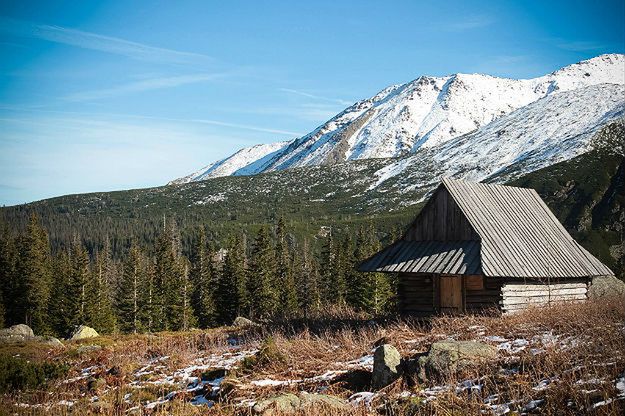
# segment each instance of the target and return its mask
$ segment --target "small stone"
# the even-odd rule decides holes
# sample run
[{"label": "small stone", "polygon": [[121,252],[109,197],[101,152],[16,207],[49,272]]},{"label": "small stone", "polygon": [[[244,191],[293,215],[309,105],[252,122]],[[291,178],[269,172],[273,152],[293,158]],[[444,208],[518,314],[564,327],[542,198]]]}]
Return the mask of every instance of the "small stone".
[{"label": "small stone", "polygon": [[395,347],[389,344],[383,344],[374,351],[374,360],[372,380],[372,387],[375,389],[380,389],[390,384],[394,381],[399,378],[400,374],[401,355]]},{"label": "small stone", "polygon": [[238,315],[233,322],[233,326],[238,327],[243,327],[241,328],[248,327],[257,326],[257,324],[252,321],[251,320],[244,317],[239,316]]},{"label": "small stone", "polygon": [[59,348],[64,348],[64,344],[57,338],[50,336],[39,336],[34,338],[41,343],[52,347]]},{"label": "small stone", "polygon": [[76,352],[80,355],[81,354],[91,353],[92,352],[101,350],[103,348],[99,345],[81,345],[81,346],[77,348]]}]

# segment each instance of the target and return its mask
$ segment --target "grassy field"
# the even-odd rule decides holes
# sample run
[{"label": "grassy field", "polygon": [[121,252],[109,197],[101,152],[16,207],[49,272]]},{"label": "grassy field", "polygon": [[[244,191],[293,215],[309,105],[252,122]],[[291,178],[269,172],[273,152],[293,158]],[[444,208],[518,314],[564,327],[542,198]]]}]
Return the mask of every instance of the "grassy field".
[{"label": "grassy field", "polygon": [[[264,398],[288,392],[322,393],[342,398],[350,403],[348,410],[338,410],[322,406],[304,408],[298,414],[323,415],[345,414],[430,415],[491,414],[593,414],[602,415],[621,414],[625,408],[625,300],[613,299],[532,310],[510,316],[486,316],[440,317],[421,322],[398,320],[375,322],[363,320],[358,315],[344,313],[304,323],[294,322],[244,329],[230,327],[204,331],[99,337],[78,342],[65,342],[65,348],[54,348],[32,343],[4,345],[0,350],[2,414],[95,414],[112,415],[171,414],[175,415],[212,414],[219,415],[252,414],[252,405]],[[371,391],[370,383],[374,346],[382,342],[396,346],[406,361],[427,351],[432,343],[444,339],[475,340],[497,347],[497,359],[434,380],[422,381],[408,371],[399,380],[379,391]]]}]

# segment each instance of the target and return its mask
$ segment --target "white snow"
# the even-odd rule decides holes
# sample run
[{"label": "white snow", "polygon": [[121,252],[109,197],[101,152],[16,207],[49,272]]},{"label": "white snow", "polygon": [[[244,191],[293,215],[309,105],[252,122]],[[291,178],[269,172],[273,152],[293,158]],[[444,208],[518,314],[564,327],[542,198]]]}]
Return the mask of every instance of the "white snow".
[{"label": "white snow", "polygon": [[[214,163],[190,175],[171,182],[182,183],[229,175],[247,175],[295,167],[318,165],[340,161],[403,156],[424,149],[438,149],[439,156],[445,160],[447,147],[441,147],[449,141],[471,133],[476,140],[481,137],[474,135],[502,117],[547,97],[554,97],[568,91],[579,91],[591,86],[611,84],[625,85],[625,54],[608,54],[567,66],[553,73],[533,79],[517,80],[478,74],[456,74],[443,77],[423,76],[405,84],[388,87],[373,97],[357,102],[310,133],[293,141],[259,145],[243,149],[230,157]],[[521,149],[507,147],[498,152],[499,167],[534,149],[529,140],[519,140],[524,131],[515,130],[515,138]],[[541,146],[559,131],[559,123],[552,123],[549,128],[539,130],[536,145]],[[577,125],[582,134],[587,121],[582,111],[579,121],[569,119],[561,120]],[[384,174],[401,173],[401,167],[380,173],[381,182],[385,179]],[[478,146],[474,152],[489,152],[485,146]],[[600,100],[588,103],[599,104],[602,97],[593,97]],[[541,124],[539,116],[531,121]],[[550,159],[562,157],[550,153]],[[569,114],[565,106],[559,110]],[[574,141],[572,147],[579,144]]]}]

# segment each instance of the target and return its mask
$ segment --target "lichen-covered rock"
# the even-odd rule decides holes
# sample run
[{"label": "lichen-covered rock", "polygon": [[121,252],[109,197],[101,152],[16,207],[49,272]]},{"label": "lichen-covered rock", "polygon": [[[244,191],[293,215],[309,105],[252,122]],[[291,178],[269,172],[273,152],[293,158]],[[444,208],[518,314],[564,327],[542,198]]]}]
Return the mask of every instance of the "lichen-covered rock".
[{"label": "lichen-covered rock", "polygon": [[290,393],[284,394],[259,401],[253,406],[253,412],[264,415],[270,415],[274,413],[295,413],[300,407],[301,402],[297,395]]},{"label": "lichen-covered rock", "polygon": [[393,346],[389,344],[384,344],[375,349],[374,355],[374,359],[372,381],[372,387],[375,389],[379,389],[388,385],[397,379],[400,375],[401,356],[398,350]]},{"label": "lichen-covered rock", "polygon": [[447,376],[457,371],[461,371],[477,364],[496,359],[497,351],[495,347],[484,343],[473,341],[459,341],[447,340],[432,344],[428,354],[419,358],[419,378],[425,379],[429,376]]},{"label": "lichen-covered rock", "polygon": [[22,324],[18,324],[12,326],[8,328],[0,329],[0,343],[15,342],[30,340],[34,338],[34,334],[32,329],[28,325]]},{"label": "lichen-covered rock", "polygon": [[588,297],[592,299],[607,297],[625,296],[625,282],[613,276],[601,276],[593,278],[592,282],[588,290]]},{"label": "lichen-covered rock", "polygon": [[253,407],[253,412],[267,416],[277,414],[292,414],[307,410],[323,408],[324,409],[339,412],[345,412],[351,408],[348,402],[338,397],[321,394],[313,394],[305,392],[301,392],[299,396],[292,393],[286,393],[257,402]]},{"label": "lichen-covered rock", "polygon": [[78,340],[90,338],[98,337],[99,335],[96,330],[90,327],[84,325],[80,325],[72,334],[70,338],[72,340]]},{"label": "lichen-covered rock", "polygon": [[244,317],[239,316],[238,315],[233,322],[233,326],[238,327],[250,327],[258,325],[252,321],[251,320]]},{"label": "lichen-covered rock", "polygon": [[63,348],[64,344],[58,339],[54,337],[50,336],[36,336],[35,340],[43,344],[48,345],[52,347],[59,348]]}]

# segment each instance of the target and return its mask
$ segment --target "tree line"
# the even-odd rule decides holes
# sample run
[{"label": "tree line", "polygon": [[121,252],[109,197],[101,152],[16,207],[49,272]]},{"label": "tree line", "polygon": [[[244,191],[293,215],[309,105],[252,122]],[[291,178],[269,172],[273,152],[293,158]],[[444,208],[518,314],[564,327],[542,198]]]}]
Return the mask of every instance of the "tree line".
[{"label": "tree line", "polygon": [[28,324],[37,334],[50,334],[65,337],[79,324],[91,326],[101,333],[123,332],[128,333],[187,330],[191,328],[206,328],[230,324],[238,315],[260,320],[300,317],[307,318],[331,307],[348,307],[374,315],[387,313],[393,309],[395,288],[393,278],[384,274],[357,272],[356,265],[379,249],[380,245],[372,226],[362,226],[353,236],[348,234],[340,238],[329,232],[320,250],[306,238],[295,238],[281,218],[274,224],[262,226],[252,237],[244,233],[233,234],[223,248],[217,248],[203,228],[198,229],[188,256],[183,255],[180,233],[174,221],[164,221],[162,229],[149,251],[132,240],[121,258],[112,259],[110,244],[89,251],[79,236],[75,235],[68,248],[52,254],[47,232],[33,214],[23,232],[15,235],[5,226],[0,231],[0,320],[3,325]]}]

